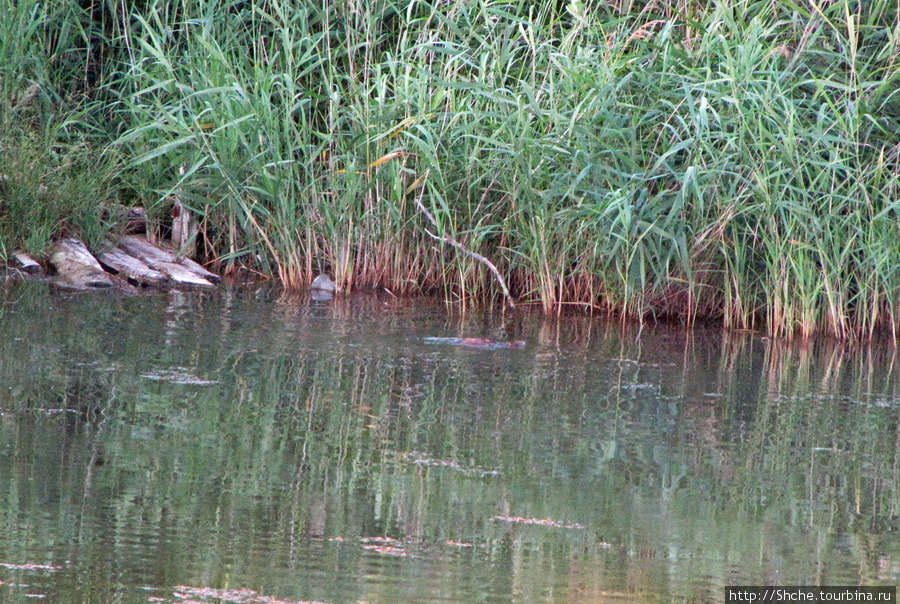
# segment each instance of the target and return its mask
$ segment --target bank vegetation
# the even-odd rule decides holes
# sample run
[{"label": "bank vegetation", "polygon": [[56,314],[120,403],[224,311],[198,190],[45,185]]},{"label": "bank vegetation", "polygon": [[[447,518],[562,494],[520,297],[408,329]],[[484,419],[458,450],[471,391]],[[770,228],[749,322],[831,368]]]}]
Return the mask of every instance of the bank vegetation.
[{"label": "bank vegetation", "polygon": [[764,329],[776,336],[827,334],[850,340],[900,331],[900,224],[898,220],[898,82],[900,22],[897,4],[883,0],[666,2],[435,0],[316,1],[304,0],[143,0],[133,3],[20,0],[0,3],[0,252],[38,251],[61,231],[73,231],[95,246],[116,227],[99,209],[104,204],[140,205],[162,222],[177,203],[196,215],[198,257],[223,273],[257,273],[299,290],[324,270],[346,291],[377,286],[400,296],[438,293],[455,302],[512,298],[556,313],[568,307],[609,310],[632,318],[720,319],[729,328]]}]

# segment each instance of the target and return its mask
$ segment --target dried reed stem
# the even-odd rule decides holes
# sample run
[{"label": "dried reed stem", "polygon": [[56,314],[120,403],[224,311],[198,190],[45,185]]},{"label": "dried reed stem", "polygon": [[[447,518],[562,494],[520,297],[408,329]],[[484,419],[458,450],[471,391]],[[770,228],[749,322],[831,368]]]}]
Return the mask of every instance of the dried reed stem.
[{"label": "dried reed stem", "polygon": [[[503,277],[497,268],[489,259],[482,255],[467,249],[465,246],[448,235],[444,235],[438,236],[426,229],[423,229],[427,234],[436,240],[450,245],[472,258],[486,265],[494,275],[500,286],[508,304],[511,308],[515,308],[514,302]],[[435,218],[421,202],[421,195],[417,195],[415,199],[416,204],[434,226],[438,229],[440,228]]]}]

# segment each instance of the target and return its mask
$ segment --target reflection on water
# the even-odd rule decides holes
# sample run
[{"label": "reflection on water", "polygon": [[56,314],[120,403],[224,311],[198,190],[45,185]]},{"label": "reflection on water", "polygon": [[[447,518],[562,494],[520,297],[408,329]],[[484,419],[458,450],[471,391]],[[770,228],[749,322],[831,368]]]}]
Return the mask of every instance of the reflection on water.
[{"label": "reflection on water", "polygon": [[[325,302],[278,302],[257,291],[129,297],[61,294],[30,284],[0,289],[0,601],[105,602],[445,602],[581,602],[669,600],[721,601],[724,586],[755,584],[895,585],[900,577],[898,525],[898,378],[891,347],[846,349],[824,342],[788,348],[754,335],[644,327],[644,331],[595,318],[547,318],[522,312],[450,315],[443,306],[372,298]],[[524,348],[463,347],[452,343],[468,336],[527,342]]]}]

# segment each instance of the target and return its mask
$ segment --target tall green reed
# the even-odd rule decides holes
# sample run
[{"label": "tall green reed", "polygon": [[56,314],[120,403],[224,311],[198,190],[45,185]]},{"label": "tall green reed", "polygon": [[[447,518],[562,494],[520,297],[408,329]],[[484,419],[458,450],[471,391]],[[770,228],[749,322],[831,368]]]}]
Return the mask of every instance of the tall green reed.
[{"label": "tall green reed", "polygon": [[492,260],[518,296],[553,313],[571,305],[611,310],[632,317],[720,317],[728,327],[765,328],[782,337],[827,333],[849,340],[896,326],[896,256],[897,10],[886,1],[817,3],[682,3],[664,7],[635,3],[476,1],[337,3],[280,0],[148,2],[122,13],[121,5],[109,5],[102,30],[109,48],[117,50],[119,79],[106,79],[105,95],[123,132],[117,147],[133,159],[122,177],[151,208],[163,213],[176,198],[201,217],[203,251],[230,270],[243,265],[298,288],[318,272],[331,271],[342,288],[382,286],[395,293],[437,291],[461,302],[500,295],[491,272],[466,254],[431,237],[448,238]]},{"label": "tall green reed", "polygon": [[0,257],[7,258],[17,248],[36,255],[44,252],[53,238],[63,232],[75,233],[93,245],[102,239],[109,227],[103,220],[100,207],[114,195],[115,155],[103,153],[109,139],[100,123],[101,105],[94,93],[102,70],[100,58],[106,40],[102,27],[95,23],[89,12],[76,3],[25,1],[0,3],[0,180]]}]

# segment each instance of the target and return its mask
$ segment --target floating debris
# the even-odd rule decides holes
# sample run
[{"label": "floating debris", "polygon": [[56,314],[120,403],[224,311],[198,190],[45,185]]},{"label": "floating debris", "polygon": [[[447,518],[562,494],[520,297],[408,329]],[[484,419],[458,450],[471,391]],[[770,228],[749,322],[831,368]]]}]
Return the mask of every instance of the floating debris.
[{"label": "floating debris", "polygon": [[226,589],[202,588],[187,586],[176,586],[174,596],[183,604],[188,604],[199,601],[188,598],[198,598],[203,602],[214,600],[218,602],[228,602],[238,604],[327,604],[319,601],[293,600],[285,600],[277,599],[271,596],[261,595],[256,591],[248,589]]},{"label": "floating debris", "polygon": [[463,467],[455,461],[449,460],[439,460],[433,459],[421,453],[411,452],[407,456],[412,459],[412,463],[422,466],[441,467],[445,467],[462,473],[481,477],[486,476],[498,476],[502,473],[498,470],[489,470],[478,466],[467,468]]},{"label": "floating debris", "polygon": [[482,350],[491,350],[513,348],[525,348],[526,342],[522,340],[508,341],[499,341],[488,338],[478,337],[459,338],[453,337],[424,337],[424,341],[435,344],[445,344]]},{"label": "floating debris", "polygon": [[364,549],[384,555],[388,555],[400,557],[405,557],[409,555],[404,549],[391,546],[363,545]]},{"label": "floating debris", "polygon": [[205,380],[196,376],[182,368],[175,368],[171,370],[165,370],[141,374],[141,377],[148,379],[160,381],[167,381],[172,383],[181,384],[199,385],[201,386],[218,384],[218,380]]},{"label": "floating debris", "polygon": [[495,520],[513,523],[546,526],[554,528],[577,529],[584,529],[584,526],[576,523],[571,524],[567,524],[547,519],[540,519],[519,517],[499,516],[495,516],[491,518]]},{"label": "floating debris", "polygon": [[373,537],[364,537],[360,539],[364,549],[384,555],[388,555],[400,557],[406,557],[408,554],[405,549],[401,546],[405,544],[397,539],[386,537],[377,536]]},{"label": "floating debris", "polygon": [[400,544],[404,543],[401,540],[393,538],[380,536],[375,536],[371,537],[361,537],[360,541],[364,543],[381,543]]},{"label": "floating debris", "polygon": [[[406,549],[408,544],[401,540],[393,538],[380,536],[362,537],[358,539],[363,545],[364,549],[387,555],[402,556],[408,556]],[[436,544],[462,548],[470,548],[475,546],[471,543],[451,540],[446,540]],[[338,536],[332,538],[328,538],[327,541],[332,542],[345,542],[345,538]]]},{"label": "floating debris", "polygon": [[625,391],[652,390],[659,390],[659,384],[647,383],[627,383],[620,386],[620,390]]},{"label": "floating debris", "polygon": [[19,570],[48,570],[53,571],[58,570],[58,567],[47,565],[25,563],[27,564],[16,564],[6,563],[0,562],[0,567]]}]

